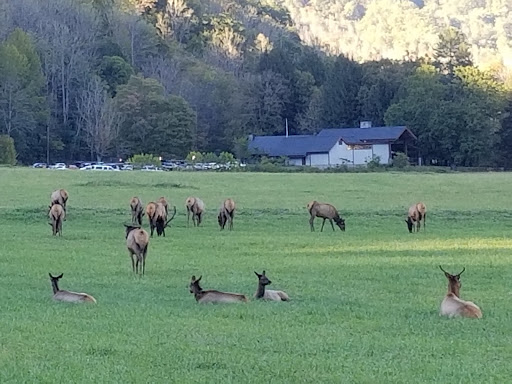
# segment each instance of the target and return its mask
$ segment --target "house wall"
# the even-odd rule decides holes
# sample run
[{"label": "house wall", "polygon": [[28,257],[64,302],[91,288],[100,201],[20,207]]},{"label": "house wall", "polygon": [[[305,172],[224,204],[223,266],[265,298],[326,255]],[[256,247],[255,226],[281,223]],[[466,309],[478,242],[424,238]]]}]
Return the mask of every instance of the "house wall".
[{"label": "house wall", "polygon": [[340,145],[338,141],[329,152],[330,162],[331,165],[365,165],[368,161],[372,159],[373,155],[380,156],[381,160],[381,164],[388,164],[390,156],[388,144],[375,144],[369,149],[349,149],[347,145],[344,142]]},{"label": "house wall", "polygon": [[329,165],[329,153],[317,153],[313,154],[308,154],[306,157],[306,165],[318,167],[328,167]]},{"label": "house wall", "polygon": [[375,156],[379,156],[380,158],[380,164],[389,164],[390,158],[390,148],[389,144],[374,144],[373,147],[373,152]]},{"label": "house wall", "polygon": [[303,164],[303,158],[289,158],[288,161],[288,165],[297,166],[302,166]]}]

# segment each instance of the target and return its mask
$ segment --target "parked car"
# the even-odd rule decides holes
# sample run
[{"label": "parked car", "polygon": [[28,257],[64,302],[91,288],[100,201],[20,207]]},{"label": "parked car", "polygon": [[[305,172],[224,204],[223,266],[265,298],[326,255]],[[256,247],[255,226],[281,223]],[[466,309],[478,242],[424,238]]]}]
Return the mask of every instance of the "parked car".
[{"label": "parked car", "polygon": [[111,166],[98,164],[94,164],[96,165],[90,165],[80,168],[81,171],[88,171],[92,170],[105,171],[119,171],[119,169],[116,169]]},{"label": "parked car", "polygon": [[47,168],[47,164],[45,163],[35,163],[31,166],[34,168]]},{"label": "parked car", "polygon": [[125,164],[123,165],[122,165],[120,169],[123,170],[133,170],[133,165],[129,164]]},{"label": "parked car", "polygon": [[65,163],[57,163],[53,164],[48,167],[49,169],[62,170],[66,170],[67,168]]},{"label": "parked car", "polygon": [[155,165],[146,165],[141,168],[142,171],[162,171],[162,169],[154,166]]}]

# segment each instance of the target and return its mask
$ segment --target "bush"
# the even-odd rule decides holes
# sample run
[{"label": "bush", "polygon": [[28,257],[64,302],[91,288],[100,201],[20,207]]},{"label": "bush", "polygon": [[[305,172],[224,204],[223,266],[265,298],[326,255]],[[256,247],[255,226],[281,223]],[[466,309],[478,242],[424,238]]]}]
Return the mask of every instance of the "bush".
[{"label": "bush", "polygon": [[128,161],[134,165],[135,166],[140,166],[149,165],[160,166],[161,164],[160,158],[151,154],[138,154],[133,156],[128,160]]},{"label": "bush", "polygon": [[209,152],[203,155],[203,161],[207,163],[213,162],[217,163],[219,161],[219,157],[214,153],[213,152]]},{"label": "bush", "polygon": [[203,155],[201,152],[197,151],[192,151],[187,155],[186,160],[189,162],[195,163],[202,162],[203,160]]},{"label": "bush", "polygon": [[16,165],[16,159],[17,155],[15,149],[14,142],[13,138],[7,135],[0,135],[0,164],[12,165]]},{"label": "bush", "polygon": [[392,161],[392,166],[395,168],[402,169],[407,167],[410,165],[408,157],[405,153],[401,152],[397,152],[395,156]]},{"label": "bush", "polygon": [[380,160],[381,160],[380,156],[373,155],[372,159],[368,161],[367,162],[367,168],[372,171],[381,168]]},{"label": "bush", "polygon": [[226,152],[221,152],[219,158],[219,162],[223,164],[233,163],[235,162],[235,158],[232,153]]}]

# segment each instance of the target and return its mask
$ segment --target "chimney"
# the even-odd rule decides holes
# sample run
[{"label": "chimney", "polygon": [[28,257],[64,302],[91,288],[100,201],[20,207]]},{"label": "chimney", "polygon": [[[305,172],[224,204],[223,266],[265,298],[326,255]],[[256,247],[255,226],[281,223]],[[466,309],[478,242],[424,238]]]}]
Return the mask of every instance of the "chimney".
[{"label": "chimney", "polygon": [[248,141],[250,141],[248,142],[253,141],[254,137],[254,135],[253,134],[249,134],[248,137]]},{"label": "chimney", "polygon": [[372,126],[372,122],[370,121],[360,121],[360,128],[362,129],[367,128],[371,128]]}]

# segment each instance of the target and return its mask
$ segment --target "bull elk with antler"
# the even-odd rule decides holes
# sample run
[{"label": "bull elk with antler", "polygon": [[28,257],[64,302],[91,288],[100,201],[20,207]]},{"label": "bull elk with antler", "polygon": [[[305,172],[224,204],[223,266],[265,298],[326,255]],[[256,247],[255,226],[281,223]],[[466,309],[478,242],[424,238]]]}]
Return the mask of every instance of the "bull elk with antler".
[{"label": "bull elk with antler", "polygon": [[465,271],[465,267],[458,275],[454,275],[447,273],[440,265],[439,267],[444,273],[448,281],[448,292],[443,300],[441,304],[440,311],[440,316],[447,316],[451,318],[458,316],[472,318],[482,318],[482,313],[479,307],[471,301],[467,301],[460,299],[459,295],[460,287],[461,287],[460,278],[461,274]]}]

